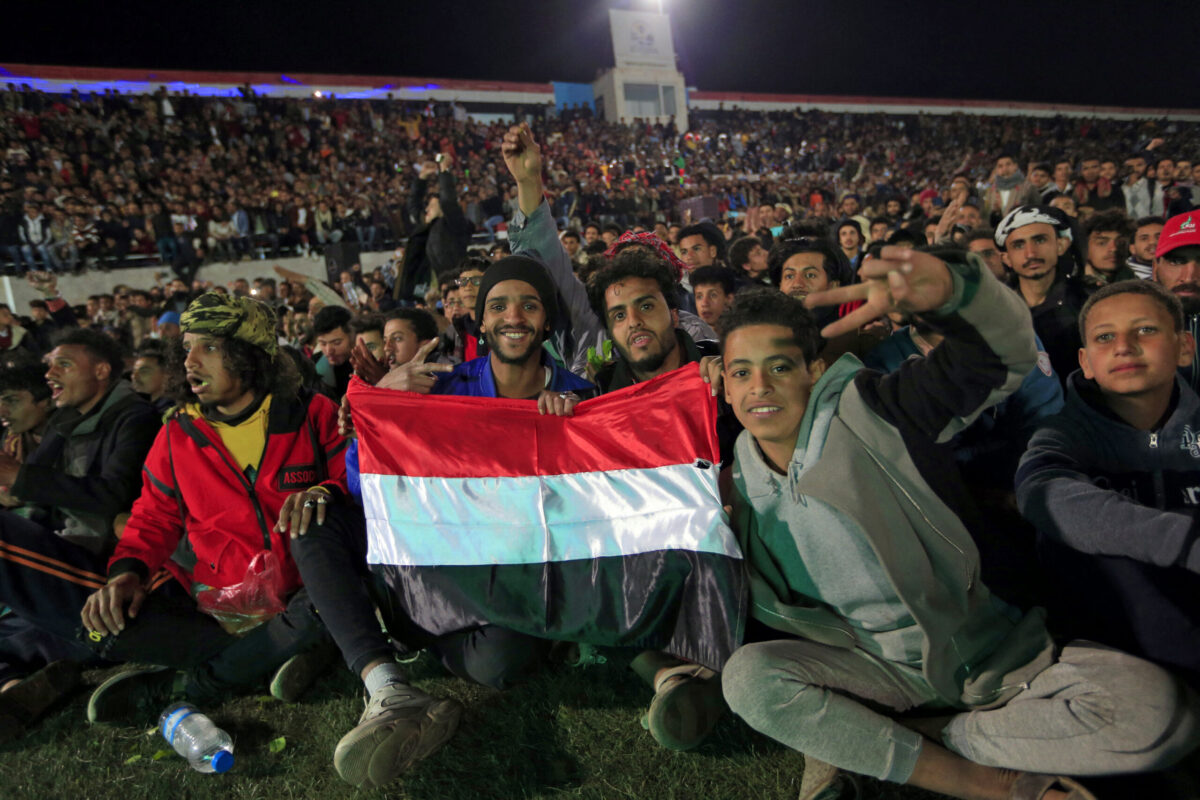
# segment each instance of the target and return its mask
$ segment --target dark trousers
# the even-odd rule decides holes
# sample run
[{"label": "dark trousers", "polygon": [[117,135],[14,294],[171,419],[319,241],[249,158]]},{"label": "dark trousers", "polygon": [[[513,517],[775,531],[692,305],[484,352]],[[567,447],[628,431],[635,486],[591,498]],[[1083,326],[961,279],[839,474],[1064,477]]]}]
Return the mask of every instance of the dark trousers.
[{"label": "dark trousers", "polygon": [[395,650],[386,633],[380,629],[374,610],[378,606],[390,634],[408,648],[427,647],[453,675],[503,690],[529,676],[545,659],[550,642],[496,626],[487,626],[433,639],[413,625],[396,597],[366,563],[367,546],[365,521],[361,507],[351,503],[340,503],[330,507],[324,524],[311,526],[306,534],[293,540],[291,552],[312,599],[351,671],[357,676],[372,661],[392,658]]},{"label": "dark trousers", "polygon": [[87,597],[106,583],[106,559],[6,510],[0,513],[0,599],[24,622],[50,635],[85,646],[90,653],[110,661],[135,661],[188,670],[188,695],[199,702],[213,699],[228,690],[252,687],[260,683],[287,659],[320,643],[327,635],[304,589],[295,593],[284,612],[239,638],[226,632],[213,618],[203,613],[175,580],[160,575],[135,619],[128,620],[124,631],[115,636],[83,630],[80,613]]}]

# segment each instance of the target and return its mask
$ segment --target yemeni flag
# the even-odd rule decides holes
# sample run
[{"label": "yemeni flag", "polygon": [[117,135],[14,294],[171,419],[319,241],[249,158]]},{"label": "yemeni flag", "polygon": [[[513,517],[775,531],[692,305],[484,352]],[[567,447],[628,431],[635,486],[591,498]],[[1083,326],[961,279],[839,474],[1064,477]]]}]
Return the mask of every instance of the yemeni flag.
[{"label": "yemeni flag", "polygon": [[599,645],[662,650],[719,670],[741,641],[748,597],[741,553],[719,499],[715,400],[693,363],[658,378],[579,404],[573,417],[541,416],[532,401],[416,394],[370,387],[356,380],[348,390],[358,436],[362,492],[372,569],[380,573],[417,627],[438,636],[490,623],[534,636]]}]

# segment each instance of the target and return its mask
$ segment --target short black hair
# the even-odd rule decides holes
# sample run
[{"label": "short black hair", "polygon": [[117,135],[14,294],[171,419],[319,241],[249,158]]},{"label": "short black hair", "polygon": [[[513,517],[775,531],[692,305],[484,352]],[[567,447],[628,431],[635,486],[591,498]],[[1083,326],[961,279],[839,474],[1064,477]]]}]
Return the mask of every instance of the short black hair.
[{"label": "short black hair", "polygon": [[978,227],[969,230],[963,240],[963,244],[965,245],[977,240],[986,239],[994,244],[995,238],[995,233],[994,229],[985,227]]},{"label": "short black hair", "polygon": [[1183,331],[1184,319],[1182,304],[1179,298],[1156,282],[1147,280],[1124,280],[1106,285],[1095,291],[1086,301],[1082,307],[1078,316],[1078,327],[1082,343],[1086,344],[1086,320],[1093,307],[1100,301],[1120,294],[1131,293],[1149,296],[1161,305],[1172,318],[1175,332]]},{"label": "short black hair", "polygon": [[804,306],[804,302],[767,287],[752,287],[736,295],[733,303],[721,316],[718,323],[723,354],[729,335],[739,328],[757,325],[776,325],[790,329],[795,343],[802,351],[806,364],[811,364],[817,357],[824,343],[812,312]]},{"label": "short black hair", "polygon": [[1133,225],[1135,231],[1143,227],[1150,225],[1161,225],[1165,226],[1165,219],[1161,216],[1157,216],[1151,215],[1138,218]]},{"label": "short black hair", "polygon": [[382,314],[373,313],[362,315],[353,320],[350,332],[355,336],[372,331],[378,332],[382,337],[384,325],[384,320]]},{"label": "short black hair", "polygon": [[655,281],[669,308],[674,309],[678,307],[677,288],[671,269],[657,253],[640,247],[625,250],[619,253],[604,267],[591,276],[588,287],[589,301],[595,313],[609,327],[605,294],[610,286],[629,278],[640,278]]},{"label": "short black hair", "polygon": [[110,384],[120,379],[124,371],[124,351],[116,340],[98,330],[89,328],[71,328],[63,331],[53,339],[54,346],[79,346],[86,350],[91,358],[97,361],[107,362],[111,368],[109,380]]},{"label": "short black hair", "polygon": [[768,272],[772,285],[778,288],[781,284],[783,265],[793,256],[804,253],[820,253],[823,257],[822,265],[830,281],[837,281],[839,285],[845,286],[853,282],[853,276],[847,258],[825,238],[805,236],[799,238],[781,239],[774,244],[768,254]]},{"label": "short black hair", "polygon": [[167,353],[167,349],[163,340],[159,339],[151,339],[147,338],[137,347],[134,353],[135,358],[155,358],[161,366],[166,363]]},{"label": "short black hair", "polygon": [[600,233],[605,233],[609,232],[614,233],[619,237],[623,232],[622,228],[618,225],[614,223],[608,223],[603,226]]},{"label": "short black hair", "polygon": [[1115,232],[1120,236],[1128,238],[1133,232],[1129,219],[1123,210],[1115,208],[1093,214],[1084,221],[1082,226],[1084,239],[1096,232]]},{"label": "short black hair", "polygon": [[29,391],[35,401],[42,401],[51,397],[51,391],[45,377],[45,367],[37,363],[28,363],[0,369],[0,393],[12,391]]},{"label": "short black hair", "polygon": [[480,256],[468,256],[458,263],[453,275],[456,280],[463,271],[476,271],[485,272],[493,262],[488,258]]},{"label": "short black hair", "polygon": [[1042,171],[1052,176],[1053,171],[1053,166],[1048,162],[1043,161],[1035,164],[1031,167],[1030,172],[1037,171]]},{"label": "short black hair", "polygon": [[691,236],[701,236],[709,245],[717,249],[717,258],[724,259],[726,252],[726,239],[717,226],[713,222],[701,221],[687,226],[681,229],[677,236],[677,243],[681,244],[684,239]]},{"label": "short black hair", "polygon": [[733,242],[729,250],[729,263],[735,269],[741,269],[748,263],[750,254],[753,250],[755,246],[762,246],[762,242],[754,235],[742,237]]},{"label": "short black hair", "polygon": [[720,285],[725,293],[731,295],[736,291],[736,273],[730,268],[714,265],[695,268],[689,275],[689,281],[694,290],[703,285],[709,285],[713,284]]},{"label": "short black hair", "polygon": [[405,320],[411,324],[416,334],[418,341],[424,341],[438,337],[438,330],[436,322],[431,314],[423,309],[412,307],[400,307],[387,312],[383,317],[383,324],[393,320]]},{"label": "short black hair", "polygon": [[574,229],[567,229],[562,233],[561,237],[562,239],[571,238],[575,239],[577,242],[582,241],[582,238],[580,232]]},{"label": "short black hair", "polygon": [[313,330],[315,335],[320,336],[330,333],[339,328],[345,329],[348,334],[350,330],[350,324],[353,317],[351,311],[341,306],[331,305],[326,305],[318,311],[313,320]]}]

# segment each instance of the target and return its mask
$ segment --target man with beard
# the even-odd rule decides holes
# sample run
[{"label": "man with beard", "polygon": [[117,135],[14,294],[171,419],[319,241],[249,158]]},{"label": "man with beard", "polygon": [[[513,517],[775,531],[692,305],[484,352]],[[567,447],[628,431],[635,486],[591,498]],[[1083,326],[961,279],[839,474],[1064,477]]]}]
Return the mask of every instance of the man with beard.
[{"label": "man with beard", "polygon": [[1080,340],[1076,320],[1088,293],[1082,282],[1059,267],[1059,261],[1068,251],[1072,240],[1066,235],[1067,229],[1053,211],[1043,206],[1021,206],[1009,213],[995,231],[995,244],[1001,250],[1003,263],[1014,272],[1009,285],[1018,291],[1030,309],[1036,334],[1044,344],[1054,370],[1062,381],[1077,368]]},{"label": "man with beard", "polygon": [[[331,504],[328,515],[293,527],[292,554],[313,600],[351,671],[363,680],[370,700],[357,726],[341,738],[333,760],[341,779],[362,788],[387,784],[450,739],[462,710],[457,701],[434,698],[408,685],[405,674],[395,660],[395,648],[375,617],[377,605],[388,629],[405,645],[426,645],[451,673],[497,689],[508,688],[536,669],[549,651],[549,642],[490,625],[430,642],[407,641],[410,626],[396,613],[397,605],[372,578],[366,563],[367,543],[363,510],[354,504]],[[541,347],[559,312],[554,287],[544,268],[530,257],[510,256],[491,264],[479,286],[475,311],[489,354],[455,366],[425,362],[437,343],[434,321],[424,311],[408,317],[398,310],[389,315],[384,339],[390,361],[396,365],[377,383],[379,387],[420,393],[537,400],[540,412],[571,416],[576,403],[594,394],[594,386],[558,366]],[[358,468],[356,442],[346,452],[352,490]],[[349,416],[344,410],[342,428],[347,436],[354,436]]]},{"label": "man with beard", "polygon": [[1090,286],[1098,287],[1119,281],[1137,278],[1134,272],[1125,265],[1125,257],[1131,232],[1129,221],[1122,209],[1110,209],[1092,215],[1085,220],[1082,226],[1085,246],[1084,283]]},{"label": "man with beard", "polygon": [[994,224],[1015,207],[1026,204],[1036,204],[1040,197],[1040,191],[1021,173],[1012,155],[1004,154],[997,159],[994,174],[994,182],[984,194],[984,203],[983,216],[989,225]]},{"label": "man with beard", "polygon": [[[1155,281],[1181,300],[1183,307],[1185,329],[1196,339],[1200,339],[1200,233],[1197,229],[1197,221],[1200,217],[1200,213],[1186,213],[1175,216],[1168,220],[1162,230],[1155,253],[1153,277]],[[1200,389],[1200,356],[1194,352],[1190,366],[1180,368],[1181,375],[1193,390]]]},{"label": "man with beard", "polygon": [[1165,223],[1163,217],[1149,216],[1138,218],[1134,225],[1134,235],[1130,250],[1130,255],[1126,263],[1129,268],[1139,279],[1152,279],[1154,255],[1160,235]]},{"label": "man with beard", "polygon": [[717,356],[715,342],[695,341],[680,327],[674,280],[663,260],[646,248],[636,247],[618,252],[610,263],[594,275],[588,290],[595,313],[603,321],[620,358],[601,367],[596,375],[596,381],[602,392],[610,392],[669,372],[686,363],[699,362],[704,356]]}]

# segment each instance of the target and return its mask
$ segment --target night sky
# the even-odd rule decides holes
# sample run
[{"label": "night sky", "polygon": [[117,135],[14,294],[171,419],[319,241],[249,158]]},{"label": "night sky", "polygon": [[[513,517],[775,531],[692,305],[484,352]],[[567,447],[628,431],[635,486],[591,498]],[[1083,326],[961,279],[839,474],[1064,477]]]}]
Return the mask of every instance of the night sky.
[{"label": "night sky", "polygon": [[[992,3],[914,0],[663,0],[671,19],[677,55],[688,85],[705,90],[959,98],[1187,108],[1200,107],[1200,6],[1197,2],[1033,2],[1018,0]],[[599,68],[612,65],[607,8],[658,8],[655,0],[524,0],[520,3],[303,0],[288,2],[163,2],[73,3],[75,12],[41,3],[12,3],[5,10],[6,35],[0,61],[103,66],[351,73],[412,77],[591,82]]]}]

